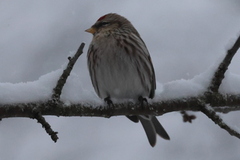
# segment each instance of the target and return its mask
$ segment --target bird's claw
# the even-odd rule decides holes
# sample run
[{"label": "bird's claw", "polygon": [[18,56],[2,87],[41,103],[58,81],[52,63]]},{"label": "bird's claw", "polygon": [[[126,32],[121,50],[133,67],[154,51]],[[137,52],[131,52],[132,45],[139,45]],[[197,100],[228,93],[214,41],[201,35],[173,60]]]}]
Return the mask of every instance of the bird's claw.
[{"label": "bird's claw", "polygon": [[140,103],[142,109],[144,109],[144,101],[147,105],[148,103],[147,99],[141,96],[140,95],[138,99]]}]

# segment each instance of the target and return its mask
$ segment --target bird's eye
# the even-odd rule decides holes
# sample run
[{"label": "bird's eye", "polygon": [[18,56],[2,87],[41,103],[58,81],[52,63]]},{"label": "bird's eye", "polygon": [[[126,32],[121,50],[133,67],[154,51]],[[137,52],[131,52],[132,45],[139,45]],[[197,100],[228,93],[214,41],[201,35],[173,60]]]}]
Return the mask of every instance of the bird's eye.
[{"label": "bird's eye", "polygon": [[98,24],[100,25],[98,26],[105,26],[109,24],[109,22],[102,22]]}]

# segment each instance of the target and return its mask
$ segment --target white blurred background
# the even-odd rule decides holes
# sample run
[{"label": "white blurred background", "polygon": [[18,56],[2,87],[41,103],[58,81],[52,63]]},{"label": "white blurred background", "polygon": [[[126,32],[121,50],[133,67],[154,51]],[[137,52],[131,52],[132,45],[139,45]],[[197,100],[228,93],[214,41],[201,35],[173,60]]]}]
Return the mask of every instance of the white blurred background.
[{"label": "white blurred background", "polygon": [[[149,49],[153,62],[158,82],[163,83],[181,79],[190,79],[202,73],[222,58],[228,49],[240,33],[240,0],[220,0],[216,1],[204,0],[147,1],[139,0],[110,1],[64,0],[44,0],[40,1],[26,0],[0,0],[0,83],[8,82],[13,83],[34,81],[43,75],[61,68],[67,61],[68,55],[77,50],[81,42],[85,42],[84,54],[79,59],[72,72],[78,75],[84,88],[88,90],[93,90],[88,73],[86,61],[86,51],[93,36],[83,31],[92,25],[100,16],[111,12],[120,14],[130,20],[139,32]],[[107,160],[131,160],[135,159],[142,160],[150,159],[189,160],[215,159],[220,160],[230,159],[235,160],[239,159],[240,140],[231,136],[225,131],[221,129],[201,113],[196,113],[197,119],[191,124],[182,122],[182,116],[178,113],[169,113],[158,118],[170,135],[171,141],[166,141],[158,137],[157,145],[153,148],[149,145],[141,125],[132,123],[124,117],[113,117],[109,119],[89,117],[58,117],[46,116],[47,121],[52,125],[53,130],[58,131],[60,139],[55,144],[36,121],[28,118],[15,118],[3,119],[0,123],[0,160],[41,160],[45,159],[58,160],[75,160],[79,159],[88,160],[102,159]],[[225,115],[221,115],[225,121],[233,127],[240,130],[239,111]],[[229,68],[230,73],[240,74],[239,51]]]}]

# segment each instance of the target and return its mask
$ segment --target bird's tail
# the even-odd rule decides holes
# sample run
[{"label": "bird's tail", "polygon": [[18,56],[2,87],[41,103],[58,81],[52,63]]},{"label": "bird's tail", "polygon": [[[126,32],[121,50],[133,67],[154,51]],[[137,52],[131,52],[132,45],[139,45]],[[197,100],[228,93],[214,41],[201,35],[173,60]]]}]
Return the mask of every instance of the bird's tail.
[{"label": "bird's tail", "polygon": [[142,124],[143,127],[145,131],[148,138],[148,140],[151,146],[154,147],[156,143],[156,134],[160,135],[163,138],[167,140],[171,139],[170,138],[169,136],[163,127],[160,123],[155,116],[138,116],[139,119]]}]

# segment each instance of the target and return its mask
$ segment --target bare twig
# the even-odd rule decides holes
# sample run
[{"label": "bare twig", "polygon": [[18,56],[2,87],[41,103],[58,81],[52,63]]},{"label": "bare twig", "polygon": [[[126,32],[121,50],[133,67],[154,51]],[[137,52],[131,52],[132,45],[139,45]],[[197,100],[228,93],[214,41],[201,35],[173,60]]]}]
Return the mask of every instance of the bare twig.
[{"label": "bare twig", "polygon": [[218,116],[212,107],[205,105],[205,107],[202,107],[202,112],[209,118],[223,129],[227,131],[230,135],[234,136],[240,139],[240,134],[236,131],[230,127],[222,120],[220,116]]},{"label": "bare twig", "polygon": [[[53,109],[58,103],[62,103],[60,101],[60,96],[62,92],[62,89],[64,85],[65,84],[67,79],[71,72],[74,65],[79,57],[83,52],[83,49],[85,44],[83,43],[82,43],[76,53],[72,58],[68,56],[69,62],[66,68],[63,72],[58,81],[56,86],[53,90],[52,99],[48,101],[49,102],[45,105],[49,107],[47,108]],[[56,142],[58,138],[57,134],[58,133],[53,131],[50,125],[45,119],[42,115],[42,110],[41,112],[38,108],[33,114],[34,114],[33,116],[36,120],[37,118],[38,123],[41,123],[43,128],[45,128],[46,132],[50,135],[53,141]]]},{"label": "bare twig", "polygon": [[45,119],[39,111],[37,111],[34,113],[34,117],[38,122],[39,123],[41,124],[44,129],[45,127],[46,132],[50,135],[52,140],[55,142],[59,139],[58,138],[57,133],[59,132],[54,132],[51,127],[50,125]]},{"label": "bare twig", "polygon": [[70,74],[71,71],[74,65],[79,57],[83,52],[83,49],[85,45],[83,42],[78,49],[76,53],[72,58],[68,56],[69,62],[66,69],[63,72],[58,81],[56,86],[53,90],[52,100],[55,102],[58,102],[60,99],[60,97],[62,90],[63,87],[66,82],[67,79]]},{"label": "bare twig", "polygon": [[212,79],[212,80],[208,89],[208,91],[213,93],[217,93],[219,88],[221,84],[223,79],[224,79],[224,75],[226,71],[228,68],[229,64],[230,64],[233,57],[239,48],[240,46],[240,35],[234,44],[231,49],[229,49],[225,57],[221,63],[220,64]]}]

